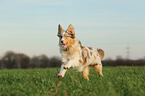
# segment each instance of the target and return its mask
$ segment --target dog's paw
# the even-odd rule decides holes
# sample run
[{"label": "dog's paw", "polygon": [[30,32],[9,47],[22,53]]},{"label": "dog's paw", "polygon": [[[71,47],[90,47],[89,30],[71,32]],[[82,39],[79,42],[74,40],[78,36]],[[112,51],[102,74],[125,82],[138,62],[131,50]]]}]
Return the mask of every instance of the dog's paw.
[{"label": "dog's paw", "polygon": [[67,70],[68,68],[69,67],[65,67],[63,68]]},{"label": "dog's paw", "polygon": [[57,76],[58,78],[62,78],[63,76],[59,74]]}]

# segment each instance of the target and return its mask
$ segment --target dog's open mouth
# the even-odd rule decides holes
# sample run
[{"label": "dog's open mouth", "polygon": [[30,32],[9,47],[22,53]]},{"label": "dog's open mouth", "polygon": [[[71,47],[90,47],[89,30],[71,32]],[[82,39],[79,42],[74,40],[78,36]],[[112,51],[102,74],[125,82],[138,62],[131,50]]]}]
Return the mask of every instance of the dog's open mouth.
[{"label": "dog's open mouth", "polygon": [[64,44],[65,43],[61,43],[62,47],[66,47],[68,43]]}]

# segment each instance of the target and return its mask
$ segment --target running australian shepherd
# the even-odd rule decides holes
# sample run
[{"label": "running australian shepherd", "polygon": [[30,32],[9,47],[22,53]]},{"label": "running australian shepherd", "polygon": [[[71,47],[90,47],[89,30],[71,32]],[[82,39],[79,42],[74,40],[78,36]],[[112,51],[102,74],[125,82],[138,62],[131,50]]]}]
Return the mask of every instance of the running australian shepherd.
[{"label": "running australian shepherd", "polygon": [[83,77],[88,80],[89,80],[88,74],[89,76],[89,70],[91,66],[102,76],[103,76],[102,71],[102,65],[101,60],[102,60],[104,56],[104,52],[103,50],[99,48],[96,50],[91,47],[83,46],[82,45],[80,41],[76,38],[75,33],[74,27],[71,25],[69,25],[67,30],[65,30],[60,26],[62,25],[58,25],[58,32],[57,36],[59,37],[59,43],[60,51],[62,58],[62,63],[61,67],[60,72],[58,75],[58,78],[60,78],[64,77],[65,74],[68,69],[72,67],[73,70],[77,71],[82,72]]}]

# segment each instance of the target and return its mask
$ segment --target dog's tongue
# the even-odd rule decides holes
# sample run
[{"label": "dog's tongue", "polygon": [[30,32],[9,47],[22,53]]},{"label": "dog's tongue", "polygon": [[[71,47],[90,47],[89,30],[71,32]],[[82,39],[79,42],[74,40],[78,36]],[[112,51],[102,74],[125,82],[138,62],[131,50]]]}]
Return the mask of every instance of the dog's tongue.
[{"label": "dog's tongue", "polygon": [[63,44],[61,45],[64,47],[67,45]]}]

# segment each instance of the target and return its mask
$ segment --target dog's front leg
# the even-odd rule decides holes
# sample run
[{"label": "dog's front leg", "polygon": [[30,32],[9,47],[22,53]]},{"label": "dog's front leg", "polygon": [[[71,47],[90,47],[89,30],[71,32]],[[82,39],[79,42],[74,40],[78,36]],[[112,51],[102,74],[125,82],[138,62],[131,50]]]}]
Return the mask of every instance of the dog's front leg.
[{"label": "dog's front leg", "polygon": [[79,62],[79,60],[71,60],[66,63],[68,64],[65,64],[64,69],[70,69],[68,68],[73,67],[78,66]]},{"label": "dog's front leg", "polygon": [[[68,62],[65,66],[64,62],[61,66],[60,73],[58,74],[58,78],[60,78],[64,77],[65,74],[68,68],[72,67],[70,66],[68,66]],[[67,66],[66,67],[66,65],[67,65]]]},{"label": "dog's front leg", "polygon": [[74,67],[76,64],[80,64],[78,62],[78,60],[71,60],[69,61],[65,64],[64,62],[61,66],[61,69],[59,75],[58,73],[58,78],[60,78],[64,77],[65,74],[68,68],[69,70],[70,67]]},{"label": "dog's front leg", "polygon": [[59,75],[58,73],[58,78],[60,78],[64,77],[65,73],[66,73],[67,69],[71,67],[69,63],[66,64],[66,66],[64,62],[61,66],[61,69]]},{"label": "dog's front leg", "polygon": [[60,73],[58,74],[58,78],[60,78],[64,77],[65,73],[65,72],[68,70],[64,69],[64,64],[61,65]]},{"label": "dog's front leg", "polygon": [[67,63],[67,59],[63,58],[62,60],[63,64],[61,66],[60,73],[58,74],[58,78],[60,78],[64,77],[65,73],[65,72],[68,70],[64,69],[64,65]]}]

